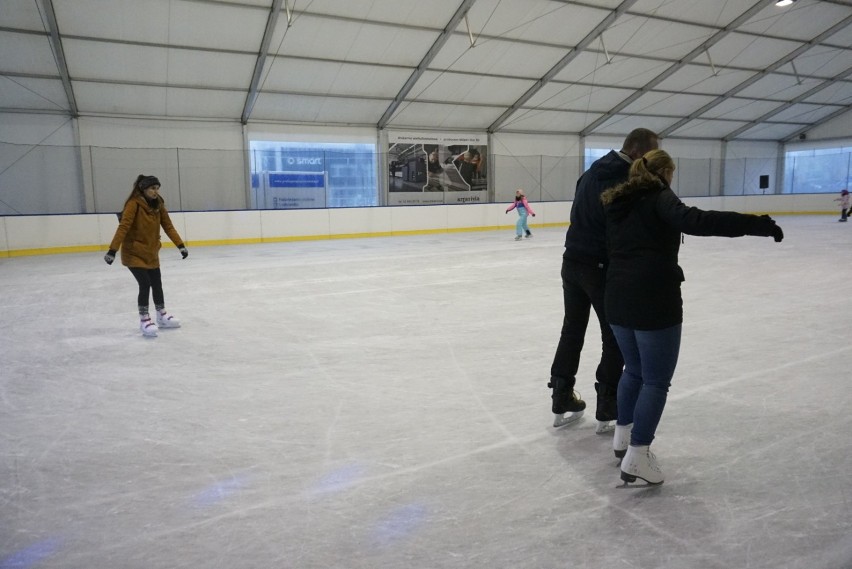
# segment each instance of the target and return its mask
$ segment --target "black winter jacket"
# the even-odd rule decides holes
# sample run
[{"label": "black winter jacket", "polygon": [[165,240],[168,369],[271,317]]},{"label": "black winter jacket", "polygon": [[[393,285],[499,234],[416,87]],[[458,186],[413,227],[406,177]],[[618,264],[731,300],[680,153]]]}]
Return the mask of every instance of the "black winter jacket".
[{"label": "black winter jacket", "polygon": [[771,236],[775,224],[769,217],[730,212],[708,211],[686,206],[666,184],[661,183],[648,186],[626,184],[615,190],[614,200],[606,206],[606,231],[610,261],[606,276],[605,309],[608,323],[636,330],[653,330],[667,328],[683,322],[681,283],[685,280],[678,258],[681,233],[699,236],[714,236],[737,237],[745,235]]},{"label": "black winter jacket", "polygon": [[605,235],[605,214],[600,198],[603,191],[627,181],[630,163],[617,152],[613,150],[593,163],[590,167],[578,180],[570,216],[570,224],[566,234],[564,258],[593,265],[605,266],[608,258]]}]

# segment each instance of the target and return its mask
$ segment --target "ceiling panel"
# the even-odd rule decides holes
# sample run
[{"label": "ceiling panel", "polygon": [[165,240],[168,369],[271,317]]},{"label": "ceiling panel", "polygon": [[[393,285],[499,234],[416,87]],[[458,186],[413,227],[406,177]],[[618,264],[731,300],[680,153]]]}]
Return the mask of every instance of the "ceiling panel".
[{"label": "ceiling panel", "polygon": [[60,79],[46,79],[26,77],[11,77],[0,77],[0,108],[13,108],[31,110],[58,111],[69,111],[69,106],[63,85]]},{"label": "ceiling panel", "polygon": [[512,131],[533,132],[537,131],[548,132],[579,132],[592,122],[600,117],[600,113],[567,112],[530,109],[518,109],[502,127],[507,130]]},{"label": "ceiling panel", "polygon": [[529,80],[515,79],[500,77],[488,77],[458,73],[438,73],[429,71],[423,74],[406,99],[414,99],[423,101],[448,100],[463,103],[509,106],[528,90],[532,86],[533,82]]},{"label": "ceiling panel", "polygon": [[759,70],[765,69],[802,45],[796,42],[780,40],[744,34],[731,33],[709,48],[711,58],[717,68],[724,68],[728,66]]},{"label": "ceiling panel", "polygon": [[828,104],[852,105],[852,81],[838,81],[817,92],[802,102],[821,104],[819,103]]},{"label": "ceiling panel", "polygon": [[618,56],[614,56],[609,64],[603,53],[595,53],[583,52],[554,77],[557,81],[590,83],[615,87],[634,88],[640,88],[671,66],[669,62]]},{"label": "ceiling panel", "polygon": [[47,25],[43,21],[39,8],[39,4],[31,0],[2,0],[2,13],[0,13],[0,27],[43,32],[47,30]]},{"label": "ceiling panel", "polygon": [[717,97],[685,94],[677,94],[652,91],[644,94],[620,111],[629,114],[675,116],[683,116],[688,115],[714,100]]},{"label": "ceiling panel", "polygon": [[618,135],[627,133],[636,128],[646,128],[656,132],[661,132],[672,125],[677,120],[664,117],[654,117],[630,115],[619,114],[611,117],[600,126],[594,130],[594,134],[611,134]]},{"label": "ceiling panel", "polygon": [[805,52],[794,60],[792,64],[787,64],[778,70],[790,73],[797,73],[801,76],[813,76],[828,79],[848,70],[852,65],[852,51],[822,46],[815,46]]},{"label": "ceiling panel", "polygon": [[75,93],[75,98],[80,112],[95,114],[116,114],[157,116],[162,117],[166,116],[166,88],[131,85],[73,81],[72,85]]},{"label": "ceiling panel", "polygon": [[0,31],[0,69],[1,73],[16,73],[40,75],[59,75],[57,66],[51,49],[49,40],[47,36]]},{"label": "ceiling panel", "polygon": [[105,2],[101,0],[63,0],[53,2],[59,28],[63,34],[68,35],[165,45],[175,45],[245,51],[257,53],[270,10],[205,2],[158,0],[138,0],[134,2]]},{"label": "ceiling panel", "polygon": [[842,6],[835,3],[816,0],[799,0],[796,4],[785,7],[779,7],[772,3],[738,29],[754,33],[807,41],[812,39],[828,28],[852,14],[852,6]]},{"label": "ceiling panel", "polygon": [[427,103],[406,103],[402,104],[390,121],[390,126],[396,127],[407,126],[455,130],[479,130],[484,131],[504,110],[500,108],[486,107],[475,107],[464,105],[447,105]]},{"label": "ceiling panel", "polygon": [[[504,2],[500,0],[478,0],[467,15],[474,38],[480,35],[563,45],[567,47],[573,47],[610,14],[610,10],[547,0],[526,0],[522,2]],[[466,25],[463,21],[456,30],[468,34]],[[482,43],[483,39],[478,39],[477,44]]]},{"label": "ceiling panel", "polygon": [[801,125],[773,124],[761,124],[738,135],[737,138],[741,139],[762,140],[782,140],[788,138],[802,128]]},{"label": "ceiling panel", "polygon": [[688,138],[706,138],[719,139],[733,131],[744,126],[748,122],[712,121],[714,120],[696,119],[689,122],[672,132],[669,136]]},{"label": "ceiling panel", "polygon": [[808,124],[819,121],[822,118],[838,110],[835,108],[811,104],[799,103],[793,105],[770,118],[772,122],[795,122]]},{"label": "ceiling panel", "polygon": [[591,111],[601,113],[614,107],[632,94],[632,90],[550,82],[525,104],[525,106],[535,108],[539,107],[575,111]]},{"label": "ceiling panel", "polygon": [[824,43],[829,45],[845,47],[852,49],[852,26],[846,26],[841,30],[827,38]]},{"label": "ceiling panel", "polygon": [[748,87],[739,92],[738,95],[749,98],[784,100],[789,101],[800,95],[821,84],[822,80],[810,79],[804,79],[800,82],[793,76],[774,74],[769,74]]},{"label": "ceiling panel", "polygon": [[303,123],[367,125],[375,125],[390,103],[390,101],[320,97],[262,93],[257,99],[252,116],[254,120],[267,120]]},{"label": "ceiling panel", "polygon": [[245,93],[210,90],[170,88],[143,86],[123,85],[74,81],[73,85],[78,106],[81,112],[102,114],[138,115],[140,107],[147,115],[166,117],[201,118],[225,118],[237,116],[241,113],[245,100]]},{"label": "ceiling panel", "polygon": [[735,98],[729,98],[705,112],[701,118],[707,118],[740,120],[749,121],[754,120],[767,113],[779,108],[783,103],[753,99]]},{"label": "ceiling panel", "polygon": [[755,3],[751,0],[727,0],[723,2],[702,0],[638,0],[630,9],[631,13],[670,18],[679,18],[692,23],[716,27],[724,27],[745,12]]},{"label": "ceiling panel", "polygon": [[[361,21],[378,21],[419,26],[441,30],[445,27],[450,17],[459,6],[459,0],[429,0],[428,6],[421,0],[345,0],[312,0],[306,3],[300,2],[291,3],[296,13],[293,21],[298,22],[302,12],[355,19]],[[264,3],[269,4],[268,0]]]},{"label": "ceiling panel", "polygon": [[324,95],[329,94],[383,97],[393,99],[411,74],[411,70],[406,68],[332,62],[280,57],[267,59],[260,86],[264,90]]},{"label": "ceiling panel", "polygon": [[603,35],[606,47],[610,53],[622,53],[674,59],[678,60],[711,37],[715,31],[708,28],[634,16],[624,16],[616,21]]},{"label": "ceiling panel", "polygon": [[472,49],[468,37],[457,34],[450,38],[429,66],[430,69],[462,71],[508,76],[516,76],[538,79],[553,67],[569,50],[545,46],[520,43],[503,40],[492,40],[479,44]]},{"label": "ceiling panel", "polygon": [[295,19],[291,27],[286,27],[286,18],[281,18],[270,43],[270,52],[277,55],[307,57],[325,59],[416,67],[439,35],[439,31],[409,29],[386,25],[372,24],[366,21],[355,22],[304,15]]},{"label": "ceiling panel", "polygon": [[164,85],[167,81],[168,73],[168,49],[162,47],[127,45],[129,44],[107,44],[100,42],[70,39],[66,38],[63,42],[70,76],[74,79],[148,83]]},{"label": "ceiling panel", "polygon": [[[753,76],[755,72],[729,69],[716,69],[714,75],[714,68],[708,65],[686,65],[667,78],[656,87],[661,90],[722,95]],[[702,56],[702,60],[706,61],[706,56]]]}]

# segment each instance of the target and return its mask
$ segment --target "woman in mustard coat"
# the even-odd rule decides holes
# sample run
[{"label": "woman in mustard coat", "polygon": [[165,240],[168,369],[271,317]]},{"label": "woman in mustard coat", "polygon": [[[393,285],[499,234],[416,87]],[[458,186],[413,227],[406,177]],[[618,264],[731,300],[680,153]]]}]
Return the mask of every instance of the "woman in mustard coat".
[{"label": "woman in mustard coat", "polygon": [[[139,175],[136,180],[132,190],[125,203],[120,222],[107,253],[104,258],[107,264],[112,264],[119,248],[121,249],[121,263],[129,269],[139,284],[138,305],[140,320],[140,328],[144,336],[157,336],[158,326],[164,328],[176,328],[180,326],[179,321],[166,311],[159,264],[160,226],[179,250],[184,260],[189,254],[180,236],[171,221],[163,199],[159,196],[160,182],[155,176]],[[156,325],[149,316],[149,295],[152,291],[157,317]]]}]

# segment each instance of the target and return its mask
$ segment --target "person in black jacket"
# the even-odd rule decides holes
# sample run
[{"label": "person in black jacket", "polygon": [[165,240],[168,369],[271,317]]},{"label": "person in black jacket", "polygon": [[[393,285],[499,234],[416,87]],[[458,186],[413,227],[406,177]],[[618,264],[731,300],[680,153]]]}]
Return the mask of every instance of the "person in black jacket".
[{"label": "person in black jacket", "polygon": [[554,428],[571,424],[581,417],[586,404],[573,392],[591,309],[595,311],[601,329],[602,347],[601,359],[596,371],[597,408],[598,434],[612,431],[617,415],[617,388],[623,367],[623,360],[604,313],[604,298],[605,276],[608,260],[605,238],[605,218],[600,196],[603,191],[627,180],[630,164],[649,150],[658,149],[658,136],[648,129],[638,128],[629,133],[620,151],[613,150],[598,160],[579,178],[570,215],[570,223],[566,236],[561,272],[563,291],[564,313],[560,337],[551,367],[552,411],[555,417]]},{"label": "person in black jacket", "polygon": [[601,197],[605,210],[610,265],[606,277],[605,308],[607,317],[626,363],[618,388],[618,415],[613,442],[614,452],[621,460],[621,478],[626,484],[640,478],[650,485],[662,484],[664,477],[654,455],[649,449],[662,414],[679,354],[683,316],[681,290],[684,274],[677,262],[682,233],[700,236],[770,236],[780,243],[784,233],[770,217],[730,212],[708,211],[686,206],[669,187],[676,167],[671,157],[663,150],[653,150],[631,165],[628,181],[604,192]]}]

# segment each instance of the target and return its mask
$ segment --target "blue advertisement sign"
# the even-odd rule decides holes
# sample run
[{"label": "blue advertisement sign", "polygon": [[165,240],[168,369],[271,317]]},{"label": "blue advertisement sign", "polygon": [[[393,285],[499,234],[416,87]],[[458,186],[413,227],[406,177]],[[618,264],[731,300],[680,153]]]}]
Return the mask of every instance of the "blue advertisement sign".
[{"label": "blue advertisement sign", "polygon": [[316,173],[306,172],[284,172],[282,173],[270,173],[268,176],[269,187],[276,188],[325,188],[325,176],[323,172]]}]

